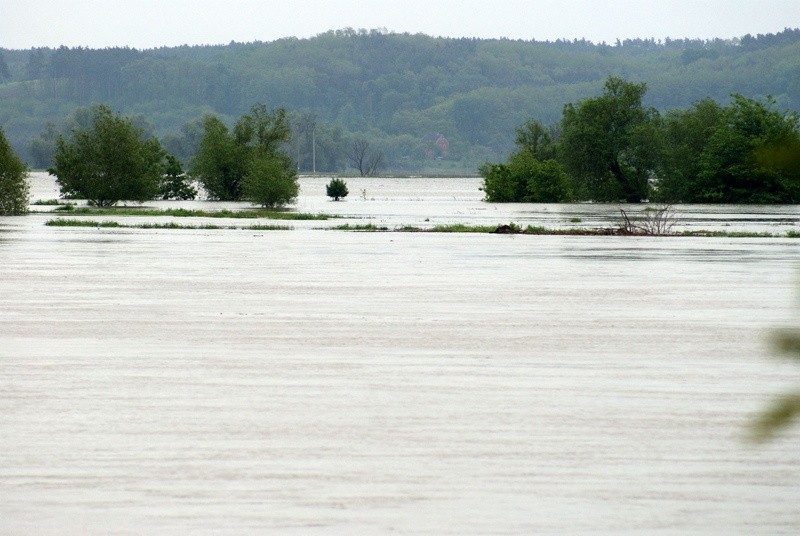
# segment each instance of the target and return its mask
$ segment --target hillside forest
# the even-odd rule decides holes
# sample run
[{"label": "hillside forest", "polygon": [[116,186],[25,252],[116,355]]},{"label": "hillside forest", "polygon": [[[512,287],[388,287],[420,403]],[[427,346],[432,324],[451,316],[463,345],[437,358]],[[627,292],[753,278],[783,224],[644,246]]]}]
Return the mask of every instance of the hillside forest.
[{"label": "hillside forest", "polygon": [[800,111],[800,29],[732,39],[697,40],[639,39],[597,44],[583,40],[546,42],[534,41],[436,38],[428,36],[345,29],[310,38],[207,46],[188,46],[142,50],[127,48],[38,48],[27,50],[0,49],[0,124],[15,152],[33,168],[51,167],[57,138],[89,125],[95,105],[102,104],[130,118],[148,136],[154,136],[186,166],[199,147],[206,120],[213,115],[230,126],[256,103],[286,110],[292,133],[285,149],[302,172],[360,173],[353,164],[353,147],[371,148],[385,173],[473,174],[485,161],[502,162],[517,148],[517,130],[530,121],[558,131],[567,105],[602,95],[608,77],[646,83],[641,105],[663,115],[675,110],[688,110],[707,99],[723,108],[737,103],[733,95],[769,103],[775,111]]}]

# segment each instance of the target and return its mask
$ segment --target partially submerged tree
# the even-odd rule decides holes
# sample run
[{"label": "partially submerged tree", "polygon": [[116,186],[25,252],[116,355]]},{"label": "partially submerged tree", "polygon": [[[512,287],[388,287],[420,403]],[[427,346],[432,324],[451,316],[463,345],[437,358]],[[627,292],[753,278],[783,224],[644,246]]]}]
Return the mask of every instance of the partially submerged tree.
[{"label": "partially submerged tree", "polygon": [[336,202],[347,196],[349,192],[345,181],[339,178],[333,178],[326,186],[326,190],[327,196],[333,198]]},{"label": "partially submerged tree", "polygon": [[237,144],[225,124],[217,117],[212,116],[205,119],[203,124],[204,132],[199,148],[192,160],[189,174],[202,185],[210,199],[223,201],[240,200],[242,195],[242,181],[247,169],[247,162],[245,152],[242,147]]},{"label": "partially submerged tree", "polygon": [[8,142],[2,129],[0,127],[0,215],[19,215],[27,212],[29,201],[29,187],[27,167],[16,155]]},{"label": "partially submerged tree", "polygon": [[165,153],[156,138],[143,139],[143,130],[135,126],[130,119],[114,113],[106,106],[100,105],[95,107],[91,128],[74,131],[69,139],[59,137],[54,156],[54,166],[47,171],[55,176],[64,196],[83,198],[100,207],[111,206],[122,200],[145,201],[157,196],[163,172],[163,161]]},{"label": "partially submerged tree", "polygon": [[480,172],[484,179],[483,189],[486,195],[486,201],[493,202],[519,202],[550,203],[569,202],[573,197],[569,179],[562,167],[557,161],[551,159],[542,161],[535,158],[526,148],[511,155],[507,163],[503,164],[486,164],[480,168]]},{"label": "partially submerged tree", "polygon": [[570,180],[559,162],[555,160],[557,149],[550,130],[533,120],[529,120],[517,130],[516,142],[519,150],[511,154],[507,162],[503,164],[485,164],[478,170],[484,179],[483,189],[489,202],[525,202],[548,203],[566,202],[572,200],[573,196]]},{"label": "partially submerged tree", "polygon": [[792,204],[800,202],[800,170],[782,166],[778,155],[790,155],[800,147],[800,117],[795,113],[782,113],[775,109],[775,102],[771,99],[763,103],[735,94],[733,103],[724,110],[723,120],[709,140],[702,154],[696,189],[700,194],[698,202],[747,203],[783,203]]},{"label": "partially submerged tree", "polygon": [[723,121],[724,109],[713,99],[702,99],[686,110],[673,110],[665,114],[663,126],[663,150],[658,171],[658,178],[655,195],[658,200],[668,202],[692,202],[698,200],[697,179],[700,173],[702,154],[711,138]]},{"label": "partially submerged tree", "polygon": [[159,197],[163,200],[191,200],[196,198],[197,190],[192,184],[190,179],[184,172],[180,163],[177,158],[168,153],[165,158],[163,175],[160,183],[159,192]]},{"label": "partially submerged tree", "polygon": [[290,203],[296,198],[299,188],[295,166],[290,157],[282,151],[282,147],[290,138],[291,130],[285,111],[281,109],[270,111],[262,104],[252,106],[249,114],[242,116],[231,131],[216,117],[207,118],[204,124],[205,132],[198,151],[191,163],[190,175],[202,184],[210,198],[220,200],[239,200],[244,198],[261,205],[273,207]]},{"label": "partially submerged tree", "polygon": [[649,182],[658,162],[659,116],[655,109],[643,107],[642,98],[646,91],[646,85],[630,83],[618,77],[612,77],[606,80],[603,95],[565,106],[562,122],[562,133],[560,141],[561,158],[573,178],[585,185],[589,197],[596,201],[615,201],[640,202],[647,199],[650,191]]},{"label": "partially submerged tree", "polygon": [[256,154],[250,163],[248,171],[243,180],[243,193],[245,198],[254,203],[269,208],[279,207],[294,202],[299,192],[299,186],[293,163],[287,155],[278,152]]}]

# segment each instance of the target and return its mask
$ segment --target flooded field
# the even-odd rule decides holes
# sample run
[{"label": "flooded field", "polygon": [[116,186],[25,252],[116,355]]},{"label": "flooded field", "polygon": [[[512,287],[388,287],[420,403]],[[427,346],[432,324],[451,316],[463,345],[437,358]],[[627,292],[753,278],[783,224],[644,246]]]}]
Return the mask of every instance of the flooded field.
[{"label": "flooded field", "polygon": [[[744,440],[745,423],[775,395],[800,385],[800,366],[777,359],[768,342],[773,328],[798,324],[798,239],[519,236],[340,232],[319,228],[344,222],[388,225],[459,223],[601,226],[613,221],[618,207],[607,205],[489,205],[481,203],[478,179],[348,179],[351,194],[344,203],[326,201],[323,179],[304,179],[297,210],[341,214],[347,218],[322,222],[291,222],[292,231],[106,229],[44,227],[49,214],[0,219],[0,534],[528,534],[533,533],[796,534],[800,529],[800,431],[794,429],[764,446]],[[798,207],[677,207],[686,227],[798,231]],[[32,198],[55,198],[52,181],[37,175]]]}]

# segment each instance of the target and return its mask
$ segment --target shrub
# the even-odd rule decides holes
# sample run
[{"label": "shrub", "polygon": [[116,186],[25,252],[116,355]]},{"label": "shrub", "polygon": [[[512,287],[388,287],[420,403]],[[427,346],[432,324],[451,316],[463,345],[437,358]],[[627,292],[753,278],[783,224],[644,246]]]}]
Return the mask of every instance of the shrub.
[{"label": "shrub", "polygon": [[480,168],[480,172],[484,179],[483,188],[486,194],[486,202],[524,202],[551,203],[566,202],[572,200],[572,193],[569,179],[560,164],[554,160],[539,161],[529,150],[523,150],[511,155],[507,164],[486,164]]},{"label": "shrub", "polygon": [[299,186],[296,173],[289,158],[280,152],[256,156],[253,160],[248,171],[243,180],[243,193],[245,198],[252,202],[268,208],[273,208],[292,203],[296,198],[299,192]]},{"label": "shrub", "polygon": [[346,182],[341,179],[337,178],[333,178],[326,187],[327,196],[333,198],[336,202],[347,196],[349,192],[347,187]]}]

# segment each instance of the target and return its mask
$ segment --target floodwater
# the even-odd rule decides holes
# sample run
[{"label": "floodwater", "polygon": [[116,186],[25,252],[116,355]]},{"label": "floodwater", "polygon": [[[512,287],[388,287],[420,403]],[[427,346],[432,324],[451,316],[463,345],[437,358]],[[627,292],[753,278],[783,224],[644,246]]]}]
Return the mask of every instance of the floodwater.
[{"label": "floodwater", "polygon": [[[792,428],[772,442],[755,446],[744,439],[745,424],[776,395],[800,386],[800,366],[778,359],[768,344],[773,328],[797,325],[798,241],[792,239],[596,237],[339,232],[317,228],[331,222],[291,222],[292,231],[99,229],[45,227],[46,214],[0,219],[0,534],[442,534],[625,533],[796,534],[800,529],[800,431]],[[474,179],[349,179],[351,196],[339,204],[324,200],[324,179],[304,179],[298,210],[346,214],[336,222],[425,225],[446,222],[560,225],[578,217],[588,226],[612,218],[617,207],[589,205],[485,205]],[[797,230],[797,207],[677,207],[692,225],[733,222],[748,229]],[[51,181],[37,175],[32,198],[53,198]]]}]

